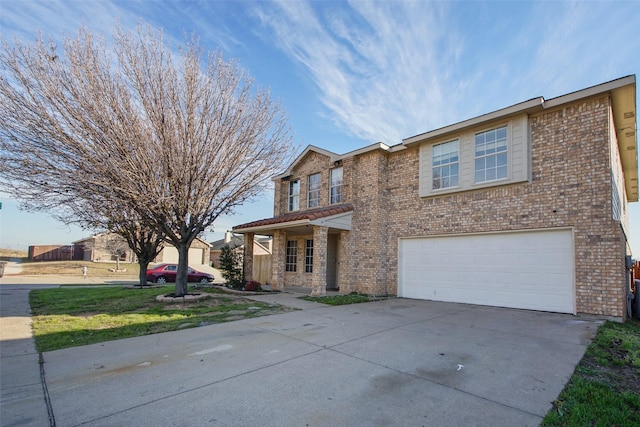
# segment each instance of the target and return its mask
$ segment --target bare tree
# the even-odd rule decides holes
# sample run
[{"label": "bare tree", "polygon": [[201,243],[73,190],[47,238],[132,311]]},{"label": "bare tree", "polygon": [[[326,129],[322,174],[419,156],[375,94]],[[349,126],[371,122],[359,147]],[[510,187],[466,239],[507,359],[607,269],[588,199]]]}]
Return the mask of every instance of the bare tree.
[{"label": "bare tree", "polygon": [[116,270],[120,270],[120,260],[128,253],[129,249],[127,241],[117,234],[108,232],[105,232],[91,240],[91,243],[84,244],[92,249],[108,254],[111,260],[116,259]]},{"label": "bare tree", "polygon": [[[55,188],[48,188],[48,197],[42,197],[42,192],[22,192],[21,205],[28,210],[35,211],[45,211],[58,220],[66,224],[73,224],[90,231],[105,230],[116,234],[126,241],[128,247],[136,256],[139,267],[139,283],[141,287],[147,284],[146,273],[149,263],[153,261],[162,249],[163,238],[157,231],[144,224],[134,210],[122,205],[118,206],[103,198],[83,199],[73,197],[66,191],[55,191]],[[45,186],[40,184],[40,188]]]},{"label": "bare tree", "polygon": [[150,262],[159,254],[162,249],[163,240],[160,234],[155,230],[142,224],[135,214],[135,212],[128,212],[124,210],[117,213],[113,213],[109,215],[111,219],[109,223],[108,229],[121,236],[125,239],[130,249],[135,253],[138,260],[139,267],[139,284],[142,286],[147,284],[146,271]]},{"label": "bare tree", "polygon": [[[179,49],[179,58],[174,60],[171,49],[163,43],[162,33],[140,25],[136,33],[115,29],[111,51],[86,28],[81,28],[76,38],[66,37],[62,51],[41,36],[32,44],[3,42],[0,54],[0,180],[12,194],[37,205],[39,200],[50,198],[64,204],[68,200],[99,201],[98,208],[110,204],[133,212],[142,230],[152,230],[179,250],[176,296],[187,292],[188,248],[199,233],[212,226],[217,218],[264,191],[273,176],[292,159],[291,132],[281,106],[272,101],[268,92],[254,87],[253,82],[234,62],[227,62],[216,52],[205,54],[193,37]],[[120,220],[109,212],[101,212],[116,227]]]}]

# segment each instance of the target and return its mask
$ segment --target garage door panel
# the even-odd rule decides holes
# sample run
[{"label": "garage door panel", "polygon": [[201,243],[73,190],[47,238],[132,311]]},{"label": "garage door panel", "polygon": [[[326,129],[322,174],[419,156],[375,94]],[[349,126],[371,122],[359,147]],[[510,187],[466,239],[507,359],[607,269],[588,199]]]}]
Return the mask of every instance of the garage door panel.
[{"label": "garage door panel", "polygon": [[574,268],[573,239],[571,230],[538,231],[440,237],[399,239],[399,272],[398,295],[403,297],[531,309],[574,313]]},{"label": "garage door panel", "polygon": [[201,248],[189,248],[188,255],[189,265],[202,265],[203,263],[203,249]]},{"label": "garage door panel", "polygon": [[[166,263],[179,263],[179,254],[177,248],[170,246],[166,246],[163,250],[163,254],[162,261]],[[198,265],[202,264],[203,250],[202,248],[189,248],[188,255],[188,265]]]}]

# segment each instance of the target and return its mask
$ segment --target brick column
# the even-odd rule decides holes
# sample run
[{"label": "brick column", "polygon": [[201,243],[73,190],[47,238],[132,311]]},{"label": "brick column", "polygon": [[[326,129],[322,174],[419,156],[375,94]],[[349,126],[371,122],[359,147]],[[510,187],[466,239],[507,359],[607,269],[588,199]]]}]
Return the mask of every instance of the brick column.
[{"label": "brick column", "polygon": [[324,227],[314,226],[313,235],[313,262],[312,285],[312,289],[311,296],[326,295],[326,282],[327,260],[327,248],[328,228]]},{"label": "brick column", "polygon": [[349,231],[341,231],[338,245],[338,266],[337,275],[340,292],[347,294],[356,291],[355,285],[351,279],[351,255],[352,253],[351,236]]},{"label": "brick column", "polygon": [[286,258],[286,232],[279,230],[275,230],[273,236],[271,262],[271,286],[273,290],[277,290],[284,291],[284,274]]},{"label": "brick column", "polygon": [[253,261],[254,239],[254,233],[245,233],[244,236],[244,254],[243,261],[244,273],[244,277],[245,281],[249,281],[253,280]]}]

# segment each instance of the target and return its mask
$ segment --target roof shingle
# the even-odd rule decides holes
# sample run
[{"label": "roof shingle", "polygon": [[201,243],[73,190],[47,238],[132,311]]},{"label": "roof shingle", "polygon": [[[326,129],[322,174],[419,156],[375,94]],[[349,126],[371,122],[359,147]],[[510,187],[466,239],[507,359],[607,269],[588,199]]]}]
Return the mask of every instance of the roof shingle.
[{"label": "roof shingle", "polygon": [[256,227],[272,225],[302,220],[315,220],[339,214],[348,212],[353,210],[353,206],[347,203],[347,204],[334,205],[317,209],[289,213],[279,216],[255,221],[239,225],[233,227],[233,230]]}]

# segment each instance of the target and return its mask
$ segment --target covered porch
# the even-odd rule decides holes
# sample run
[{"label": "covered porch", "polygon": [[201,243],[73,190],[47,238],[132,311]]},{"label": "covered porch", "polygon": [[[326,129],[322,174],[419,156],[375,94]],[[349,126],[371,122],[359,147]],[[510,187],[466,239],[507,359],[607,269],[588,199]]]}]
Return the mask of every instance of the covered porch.
[{"label": "covered porch", "polygon": [[342,204],[312,210],[290,213],[276,217],[264,219],[233,227],[234,233],[244,234],[244,270],[245,280],[253,280],[253,241],[257,235],[273,236],[271,279],[271,289],[284,291],[286,287],[308,288],[313,296],[325,295],[328,289],[344,292],[350,292],[350,284],[348,279],[350,234],[353,209],[352,204]]}]

